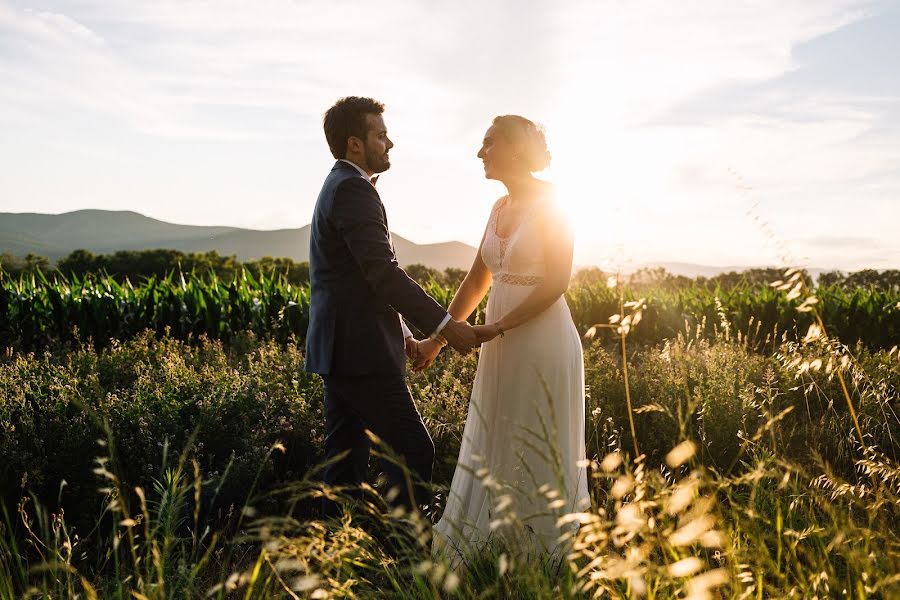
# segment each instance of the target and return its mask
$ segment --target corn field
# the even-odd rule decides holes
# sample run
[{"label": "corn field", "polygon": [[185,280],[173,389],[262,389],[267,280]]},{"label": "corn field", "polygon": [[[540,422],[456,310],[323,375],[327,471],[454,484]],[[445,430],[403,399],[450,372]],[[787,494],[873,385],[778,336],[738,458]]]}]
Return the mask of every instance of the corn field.
[{"label": "corn field", "polygon": [[101,344],[113,339],[128,339],[147,329],[160,334],[167,332],[181,340],[205,335],[213,339],[229,340],[235,333],[250,331],[261,337],[281,341],[305,334],[308,322],[309,292],[307,287],[292,285],[280,277],[255,277],[245,271],[240,277],[225,282],[215,277],[184,277],[151,278],[139,285],[120,284],[110,277],[89,277],[82,279],[49,281],[41,275],[23,277],[16,281],[6,280],[0,286],[0,338],[2,345],[34,349],[60,342],[91,340]]},{"label": "corn field", "polygon": [[[284,342],[293,339],[302,341],[308,324],[309,287],[290,283],[282,276],[255,275],[245,272],[229,281],[212,276],[181,275],[149,279],[139,284],[121,283],[107,276],[48,280],[40,274],[0,279],[0,347],[37,350],[59,343],[91,341],[102,346],[112,339],[127,340],[146,330],[184,340],[205,336],[226,342],[238,333],[250,331],[261,338]],[[710,339],[722,334],[745,340],[758,350],[775,348],[784,335],[793,340],[810,326],[809,315],[798,314],[785,295],[771,288],[746,286],[711,291],[699,286],[678,290],[653,289],[628,292],[627,301],[642,295],[647,301],[643,324],[632,335],[635,342],[655,344],[682,335]],[[837,286],[816,290],[823,306],[822,317],[832,334],[851,346],[861,343],[871,349],[889,348],[900,343],[900,292],[868,288],[847,289]],[[619,310],[618,292],[600,284],[573,285],[566,295],[575,323],[582,334],[596,323],[604,323]],[[426,291],[446,307],[456,290],[430,281],[424,286]],[[483,305],[473,316],[473,320],[483,319]]]}]

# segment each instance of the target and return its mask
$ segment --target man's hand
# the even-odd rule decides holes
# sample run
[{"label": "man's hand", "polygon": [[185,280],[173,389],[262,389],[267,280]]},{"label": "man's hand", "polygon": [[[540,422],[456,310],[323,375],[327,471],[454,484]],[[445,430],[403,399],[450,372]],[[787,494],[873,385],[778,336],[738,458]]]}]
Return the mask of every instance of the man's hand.
[{"label": "man's hand", "polygon": [[429,338],[418,342],[418,358],[413,362],[412,369],[415,372],[420,372],[430,367],[443,346],[440,342]]},{"label": "man's hand", "polygon": [[419,354],[419,342],[411,336],[405,338],[405,352],[407,357],[410,362],[414,363],[418,360]]},{"label": "man's hand", "polygon": [[467,354],[473,347],[481,345],[472,327],[466,321],[457,321],[451,318],[439,333],[448,341],[449,345],[462,354]]}]

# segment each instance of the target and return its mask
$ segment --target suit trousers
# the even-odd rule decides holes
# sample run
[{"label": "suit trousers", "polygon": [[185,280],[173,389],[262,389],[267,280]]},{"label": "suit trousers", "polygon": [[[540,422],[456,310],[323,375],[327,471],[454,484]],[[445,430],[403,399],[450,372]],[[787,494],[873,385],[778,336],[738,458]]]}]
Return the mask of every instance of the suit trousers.
[{"label": "suit trousers", "polygon": [[[324,375],[325,391],[324,404],[327,436],[325,441],[326,459],[330,461],[346,451],[346,456],[328,464],[324,474],[325,483],[330,486],[358,486],[366,480],[371,442],[365,430],[373,432],[389,449],[378,448],[381,454],[395,454],[394,458],[381,459],[382,469],[387,478],[389,489],[396,488],[397,494],[391,504],[411,510],[417,505],[420,509],[430,503],[430,484],[434,457],[434,445],[411,396],[404,373],[387,375],[341,376]],[[323,499],[323,517],[339,516],[340,508],[334,501]],[[358,496],[359,491],[351,489],[350,496]]]}]

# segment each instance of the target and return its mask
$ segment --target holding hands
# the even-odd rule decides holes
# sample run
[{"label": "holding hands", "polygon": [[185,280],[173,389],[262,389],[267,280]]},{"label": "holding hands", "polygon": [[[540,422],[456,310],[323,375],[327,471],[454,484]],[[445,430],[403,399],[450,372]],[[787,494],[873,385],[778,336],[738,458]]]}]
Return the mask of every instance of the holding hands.
[{"label": "holding hands", "polygon": [[444,345],[448,344],[461,353],[466,355],[474,346],[478,346],[504,334],[504,331],[498,324],[471,326],[465,321],[457,321],[451,320],[440,333],[447,338],[445,342],[429,338],[421,340],[416,340],[412,337],[406,338],[406,354],[410,362],[413,372],[420,372],[430,367]]},{"label": "holding hands", "polygon": [[449,345],[462,354],[466,354],[473,348],[481,343],[475,333],[474,328],[465,321],[457,321],[451,318],[440,331],[440,335],[444,337]]},{"label": "holding hands", "polygon": [[405,338],[405,352],[407,357],[410,362],[414,363],[418,360],[419,352],[419,346],[420,342],[410,335],[410,336]]},{"label": "holding hands", "polygon": [[472,327],[478,339],[479,345],[490,341],[498,336],[501,336],[505,333],[498,323],[487,325],[479,325]]},{"label": "holding hands", "polygon": [[418,349],[416,359],[410,358],[411,366],[413,372],[420,372],[430,367],[443,346],[442,342],[429,338],[416,342]]}]

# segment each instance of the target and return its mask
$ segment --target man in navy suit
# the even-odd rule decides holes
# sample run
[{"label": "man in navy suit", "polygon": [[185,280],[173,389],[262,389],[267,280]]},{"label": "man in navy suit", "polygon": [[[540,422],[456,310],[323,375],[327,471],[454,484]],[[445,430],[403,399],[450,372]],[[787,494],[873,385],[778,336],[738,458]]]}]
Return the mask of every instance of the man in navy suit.
[{"label": "man in navy suit", "polygon": [[[386,213],[375,186],[377,175],[390,167],[388,152],[393,147],[383,120],[384,105],[369,98],[349,97],[341,99],[324,114],[324,130],[331,152],[337,160],[320,191],[312,218],[310,241],[310,319],[306,342],[306,370],[322,375],[325,385],[326,459],[332,459],[344,452],[349,454],[326,467],[325,482],[330,485],[358,485],[365,480],[370,446],[367,429],[387,444],[424,483],[431,480],[434,446],[411,396],[405,377],[406,356],[415,357],[416,343],[400,315],[409,319],[420,331],[446,342],[459,352],[467,352],[479,342],[469,324],[456,321],[400,268],[391,242]],[[402,468],[385,460],[383,466],[390,487],[397,489],[396,503],[409,509],[429,503],[426,488],[417,485],[412,498]],[[340,511],[335,502],[323,501],[324,516],[337,516]]]}]

